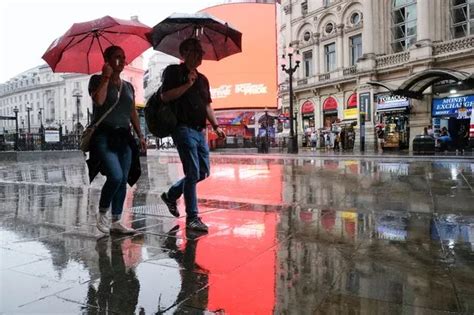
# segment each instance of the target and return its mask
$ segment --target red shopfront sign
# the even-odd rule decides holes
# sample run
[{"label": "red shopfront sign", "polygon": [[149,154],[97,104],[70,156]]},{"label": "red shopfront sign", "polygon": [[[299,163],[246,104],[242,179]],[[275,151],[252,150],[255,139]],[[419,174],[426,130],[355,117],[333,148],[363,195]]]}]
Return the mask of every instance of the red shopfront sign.
[{"label": "red shopfront sign", "polygon": [[353,93],[348,99],[347,103],[347,107],[348,109],[352,108],[356,108],[358,107],[357,94],[358,93]]},{"label": "red shopfront sign", "polygon": [[330,97],[326,99],[323,104],[323,111],[337,111],[338,105],[337,101],[334,97]]},{"label": "red shopfront sign", "polygon": [[312,101],[308,100],[304,102],[301,108],[301,113],[304,114],[314,114],[314,105]]}]

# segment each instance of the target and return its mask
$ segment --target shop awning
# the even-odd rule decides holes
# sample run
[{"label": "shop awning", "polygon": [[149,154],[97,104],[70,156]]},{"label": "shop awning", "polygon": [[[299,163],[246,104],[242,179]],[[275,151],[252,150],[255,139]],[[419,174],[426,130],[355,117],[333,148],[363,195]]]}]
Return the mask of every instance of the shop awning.
[{"label": "shop awning", "polygon": [[323,111],[337,111],[338,104],[336,99],[333,97],[329,97],[324,101],[323,106]]},{"label": "shop awning", "polygon": [[304,102],[301,108],[301,113],[304,114],[314,114],[314,105],[312,101],[308,100]]},{"label": "shop awning", "polygon": [[385,83],[372,81],[368,82],[369,85],[382,87],[390,91],[394,95],[398,95],[410,98],[421,99],[423,98],[423,92],[429,87],[436,83],[443,81],[449,81],[460,82],[464,84],[472,84],[474,81],[474,75],[466,72],[452,69],[435,68],[437,69],[428,69],[412,76],[405,81],[397,88]]},{"label": "shop awning", "polygon": [[348,109],[353,108],[357,108],[358,104],[357,97],[357,93],[353,93],[348,99],[347,103],[347,107]]}]

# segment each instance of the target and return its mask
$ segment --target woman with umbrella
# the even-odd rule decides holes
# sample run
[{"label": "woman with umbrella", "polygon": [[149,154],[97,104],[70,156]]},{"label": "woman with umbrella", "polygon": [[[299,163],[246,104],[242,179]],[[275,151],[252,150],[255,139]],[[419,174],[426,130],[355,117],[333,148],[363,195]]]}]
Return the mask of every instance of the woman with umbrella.
[{"label": "woman with umbrella", "polygon": [[[134,234],[134,230],[123,225],[120,221],[126,194],[126,187],[132,160],[132,149],[136,145],[130,131],[130,122],[139,138],[142,151],[146,149],[146,142],[140,128],[139,120],[135,108],[134,89],[131,83],[120,79],[120,75],[125,65],[125,54],[122,48],[118,46],[110,46],[104,52],[105,63],[102,68],[102,75],[92,75],[89,84],[89,92],[93,101],[93,121],[97,120],[105,114],[105,118],[99,125],[91,143],[91,159],[94,154],[100,162],[100,171],[108,177],[102,189],[97,217],[97,228],[104,233],[114,232],[124,234]],[[109,225],[107,213],[111,207],[113,224]],[[112,107],[114,108],[107,114],[105,113]]]}]

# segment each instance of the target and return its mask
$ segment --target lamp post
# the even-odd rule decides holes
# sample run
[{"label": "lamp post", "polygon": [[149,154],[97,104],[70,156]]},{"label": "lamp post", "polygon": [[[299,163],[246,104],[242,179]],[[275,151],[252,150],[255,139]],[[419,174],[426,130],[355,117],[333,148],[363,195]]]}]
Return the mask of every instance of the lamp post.
[{"label": "lamp post", "polygon": [[268,122],[268,111],[266,107],[265,108],[265,125],[266,131],[265,136],[266,134],[265,143],[265,153],[268,153],[269,151],[269,136],[268,131],[269,133]]},{"label": "lamp post", "polygon": [[41,108],[43,107],[39,108],[38,114],[40,122],[40,130],[42,133],[43,127],[42,118],[42,114],[43,108]]},{"label": "lamp post", "polygon": [[[282,62],[281,66],[283,71],[289,75],[289,107],[290,131],[288,145],[288,153],[298,154],[298,145],[297,138],[294,133],[294,127],[293,96],[293,75],[298,67],[300,63],[299,56],[299,51],[296,52],[295,61],[295,66],[292,65],[293,54],[293,50],[290,46],[286,53],[282,54]],[[288,66],[287,68],[286,61],[286,55],[288,58]]]},{"label": "lamp post", "polygon": [[28,118],[27,116],[28,132],[28,136],[31,132],[30,117],[30,111],[33,109],[29,106],[29,102],[27,102],[26,110],[27,112]]},{"label": "lamp post", "polygon": [[76,97],[76,108],[77,124],[76,133],[79,133],[80,119],[80,98],[82,97],[82,93],[78,90],[77,90],[73,93],[73,97]]},{"label": "lamp post", "polygon": [[18,114],[19,110],[17,106],[15,106],[13,110],[14,114],[15,114],[15,118],[16,132],[15,137],[14,150],[17,151],[18,149]]}]

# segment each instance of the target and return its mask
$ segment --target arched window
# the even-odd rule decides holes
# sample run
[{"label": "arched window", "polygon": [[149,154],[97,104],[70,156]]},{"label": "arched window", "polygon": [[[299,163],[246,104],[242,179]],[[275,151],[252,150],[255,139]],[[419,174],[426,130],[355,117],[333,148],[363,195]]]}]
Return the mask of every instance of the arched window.
[{"label": "arched window", "polygon": [[417,28],[417,21],[416,0],[392,0],[392,49],[394,53],[406,50],[416,42]]},{"label": "arched window", "polygon": [[451,14],[451,30],[453,38],[459,38],[468,36],[474,34],[474,1],[470,0],[450,0]]}]

